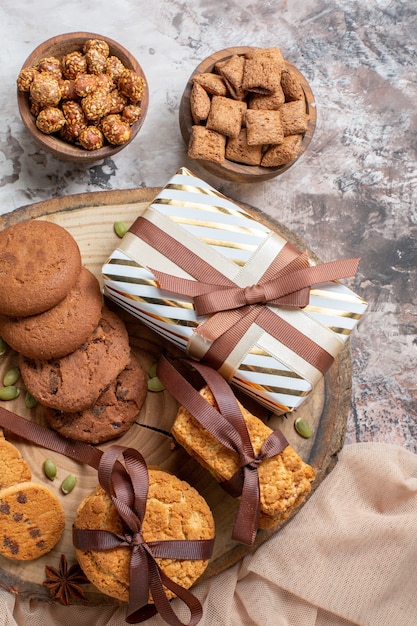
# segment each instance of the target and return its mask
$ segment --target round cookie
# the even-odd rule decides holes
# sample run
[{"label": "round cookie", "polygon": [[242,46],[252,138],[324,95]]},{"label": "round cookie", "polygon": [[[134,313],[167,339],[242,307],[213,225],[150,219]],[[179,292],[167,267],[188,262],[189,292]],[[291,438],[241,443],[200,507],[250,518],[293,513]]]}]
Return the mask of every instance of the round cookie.
[{"label": "round cookie", "polygon": [[35,559],[50,551],[56,544],[60,538],[65,526],[65,513],[57,496],[45,486],[31,482],[25,482],[0,490],[0,554],[10,559],[26,561]]},{"label": "round cookie", "polygon": [[0,315],[0,335],[10,347],[28,358],[46,360],[53,358],[59,358],[73,352],[87,340],[99,322],[103,301],[99,281],[87,268],[82,267],[77,281],[66,297],[55,306],[37,315],[22,317],[13,317]]},{"label": "round cookie", "polygon": [[[180,539],[196,540],[214,538],[214,522],[211,510],[202,496],[193,487],[171,474],[157,469],[149,469],[149,489],[146,510],[142,526],[143,539],[148,542],[160,540]],[[129,572],[130,550],[127,546],[105,551],[90,551],[76,550],[77,558],[82,569],[91,582],[104,594],[127,602],[129,594]],[[78,508],[74,525],[78,528],[107,530],[123,535],[122,522],[110,498],[101,487],[97,487],[94,493],[85,497]],[[169,578],[183,587],[188,588],[201,576],[208,564],[208,560],[185,560],[156,558],[158,565]],[[174,593],[167,591],[168,597],[173,597]],[[153,601],[150,595],[149,602]]]},{"label": "round cookie", "polygon": [[132,355],[128,365],[99,397],[95,404],[81,412],[69,413],[47,408],[45,415],[48,425],[65,437],[93,444],[102,443],[118,437],[130,429],[136,419],[145,400],[147,392],[147,376],[137,359]]},{"label": "round cookie", "polygon": [[17,448],[5,439],[3,433],[0,434],[0,490],[19,483],[30,481],[32,477],[30,467]]},{"label": "round cookie", "polygon": [[100,319],[103,302],[100,285],[96,277],[86,268],[82,267],[76,283],[64,299],[59,302],[55,307],[37,315],[22,317],[13,317],[0,315],[0,334],[8,345],[28,358],[46,360],[53,358],[59,358],[72,352],[84,343],[96,327]]},{"label": "round cookie", "polygon": [[19,365],[22,378],[27,389],[39,403],[62,411],[71,412],[82,411],[94,404],[100,395],[106,388],[128,364],[130,357],[129,339],[125,324],[117,314],[103,306],[99,323],[85,343],[73,352],[59,359],[41,360],[29,359],[19,354]]},{"label": "round cookie", "polygon": [[0,232],[0,314],[12,316],[25,316],[38,314],[56,305],[64,298],[75,283],[81,269],[81,255],[77,242],[67,230],[55,223],[38,220],[31,220],[12,225]]}]

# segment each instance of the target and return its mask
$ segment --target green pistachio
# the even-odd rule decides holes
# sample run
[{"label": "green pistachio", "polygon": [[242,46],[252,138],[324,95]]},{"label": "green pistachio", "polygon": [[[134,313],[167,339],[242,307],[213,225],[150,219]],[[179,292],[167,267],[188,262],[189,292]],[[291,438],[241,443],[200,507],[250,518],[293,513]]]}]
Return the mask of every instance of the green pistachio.
[{"label": "green pistachio", "polygon": [[295,430],[296,430],[298,434],[307,439],[311,437],[312,433],[311,427],[310,426],[308,422],[303,418],[297,418],[294,423]]},{"label": "green pistachio", "polygon": [[2,337],[0,337],[0,356],[4,355],[7,350],[7,346],[8,347],[6,343]]},{"label": "green pistachio", "polygon": [[73,474],[69,474],[63,481],[61,485],[61,491],[66,495],[71,492],[74,488],[76,484],[77,480],[76,476]]},{"label": "green pistachio", "polygon": [[52,481],[56,477],[57,473],[57,469],[55,463],[50,459],[46,459],[43,464],[43,469],[45,476],[51,480]]},{"label": "green pistachio", "polygon": [[0,400],[2,400],[7,401],[16,399],[19,396],[20,390],[19,388],[12,385],[11,385],[0,388]]},{"label": "green pistachio", "polygon": [[164,391],[165,387],[158,377],[154,376],[148,380],[147,386],[149,391],[156,392]]},{"label": "green pistachio", "polygon": [[29,391],[27,391],[25,395],[25,406],[30,409],[31,408],[35,407],[37,403],[37,400],[31,395]]},{"label": "green pistachio", "polygon": [[20,376],[20,371],[18,367],[13,367],[15,368],[12,368],[6,372],[3,378],[3,385],[6,387],[14,385],[18,380]]},{"label": "green pistachio", "polygon": [[123,238],[126,233],[128,229],[128,228],[127,224],[123,221],[115,221],[114,224],[114,230],[116,234],[119,238]]},{"label": "green pistachio", "polygon": [[157,362],[156,362],[152,364],[148,372],[148,376],[151,378],[157,376]]}]

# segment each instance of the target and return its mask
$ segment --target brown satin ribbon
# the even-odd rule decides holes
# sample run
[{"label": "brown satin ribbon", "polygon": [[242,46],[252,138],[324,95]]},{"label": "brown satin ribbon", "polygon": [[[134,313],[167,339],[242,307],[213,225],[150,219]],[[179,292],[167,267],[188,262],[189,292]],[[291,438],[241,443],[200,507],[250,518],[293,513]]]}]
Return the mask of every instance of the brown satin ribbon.
[{"label": "brown satin ribbon", "polygon": [[[157,557],[174,559],[205,560],[211,558],[214,540],[174,540],[158,541],[146,543],[141,535],[141,524],[145,513],[148,488],[148,475],[146,463],[141,454],[135,449],[116,445],[109,446],[105,452],[85,443],[64,438],[56,432],[21,417],[0,407],[0,426],[26,440],[48,449],[53,450],[75,460],[85,463],[98,470],[98,478],[101,485],[111,498],[124,523],[124,535],[118,535],[107,531],[78,529],[72,529],[75,547],[85,550],[106,550],[123,545],[131,548],[129,599],[126,622],[132,624],[139,623],[158,613],[171,626],[196,626],[202,617],[202,607],[197,598],[188,590],[178,585],[164,574],[155,561]],[[164,586],[174,592],[187,606],[190,612],[190,619],[187,625],[179,620],[165,594]],[[148,595],[150,589],[154,604],[148,604]],[[117,460],[122,454],[124,458],[124,466]]]},{"label": "brown satin ribbon", "polygon": [[170,292],[187,296],[192,298],[197,315],[212,315],[199,325],[196,331],[212,344],[203,359],[213,367],[219,369],[231,352],[253,323],[257,324],[270,334],[324,374],[329,368],[334,360],[333,356],[313,340],[302,333],[271,311],[265,304],[302,308],[309,303],[310,286],[351,276],[356,273],[359,259],[348,259],[311,266],[306,253],[301,253],[289,243],[285,245],[256,285],[240,287],[182,244],[141,216],[131,226],[129,231],[159,251],[196,280],[185,279],[150,268],[161,288]]},{"label": "brown satin ribbon", "polygon": [[278,454],[289,444],[283,434],[277,428],[264,442],[259,453],[255,455],[245,421],[237,401],[229,385],[217,371],[210,367],[193,361],[181,360],[190,364],[203,377],[214,396],[218,409],[207,402],[191,384],[182,375],[175,366],[176,360],[172,364],[163,354],[158,361],[157,375],[177,401],[194,416],[197,421],[223,445],[238,455],[239,467],[230,480],[220,483],[223,488],[235,497],[241,496],[239,507],[232,534],[234,540],[250,545],[254,542],[258,528],[260,511],[260,491],[258,469],[263,460]]}]

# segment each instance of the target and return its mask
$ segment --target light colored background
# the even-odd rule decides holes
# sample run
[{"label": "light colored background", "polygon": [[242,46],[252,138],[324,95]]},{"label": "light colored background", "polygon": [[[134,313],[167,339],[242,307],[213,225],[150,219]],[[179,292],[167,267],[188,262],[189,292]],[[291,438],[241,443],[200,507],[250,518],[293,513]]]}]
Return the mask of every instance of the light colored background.
[{"label": "light colored background", "polygon": [[[202,177],[229,196],[258,207],[302,237],[323,261],[352,256],[362,257],[358,275],[348,284],[369,302],[369,311],[352,338],[353,390],[346,443],[376,441],[396,443],[412,451],[417,451],[417,359],[416,312],[417,247],[416,170],[417,153],[416,82],[417,6],[408,0],[221,0],[153,0],[115,0],[104,2],[38,0],[26,3],[2,0],[0,9],[1,60],[0,65],[0,211],[4,213],[30,203],[75,193],[164,185],[178,168],[185,165],[201,176],[202,172],[187,157],[178,126],[178,110],[185,83],[196,65],[213,52],[232,45],[280,46],[285,56],[305,75],[315,95],[318,113],[317,128],[308,152],[288,171],[276,180],[249,186],[226,183],[208,174]],[[139,59],[150,86],[150,108],[142,130],[134,142],[113,159],[86,168],[56,161],[36,146],[21,123],[16,102],[16,78],[22,64],[33,48],[49,37],[69,31],[89,31],[115,38]]]}]

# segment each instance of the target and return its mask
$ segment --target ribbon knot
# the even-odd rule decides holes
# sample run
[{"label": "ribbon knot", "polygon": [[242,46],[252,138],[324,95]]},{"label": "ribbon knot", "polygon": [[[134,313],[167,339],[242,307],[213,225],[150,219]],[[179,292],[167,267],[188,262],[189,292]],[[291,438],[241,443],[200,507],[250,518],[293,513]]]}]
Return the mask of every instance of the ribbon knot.
[{"label": "ribbon knot", "polygon": [[277,455],[288,445],[288,441],[279,429],[273,431],[263,443],[259,452],[255,453],[241,409],[229,385],[215,369],[198,362],[190,362],[193,368],[198,371],[207,384],[214,397],[216,407],[209,404],[200,394],[165,357],[161,355],[157,369],[158,377],[182,406],[187,409],[196,420],[224,446],[238,456],[238,467],[231,478],[220,483],[223,488],[234,497],[240,497],[239,508],[231,538],[248,545],[253,545],[257,533],[260,511],[260,490],[258,469],[263,460]]},{"label": "ribbon knot", "polygon": [[[107,550],[123,546],[131,548],[128,615],[126,621],[130,623],[138,623],[147,619],[158,612],[171,626],[184,626],[174,612],[166,595],[164,587],[170,590],[188,605],[192,617],[186,626],[194,626],[200,621],[202,613],[201,604],[189,591],[168,578],[160,568],[154,558],[183,559],[197,559],[206,560],[210,558],[214,540],[169,540],[146,542],[142,534],[142,524],[145,513],[149,483],[149,478],[145,461],[136,449],[113,445],[103,452],[98,469],[99,483],[110,497],[124,525],[123,536],[109,531],[73,528],[74,545],[81,550]],[[125,468],[116,460],[123,453]],[[154,604],[148,604],[149,593]]]},{"label": "ribbon knot", "polygon": [[250,286],[246,286],[243,290],[245,301],[247,305],[258,304],[265,304],[267,301],[267,299],[264,286],[261,284],[255,284]]}]

